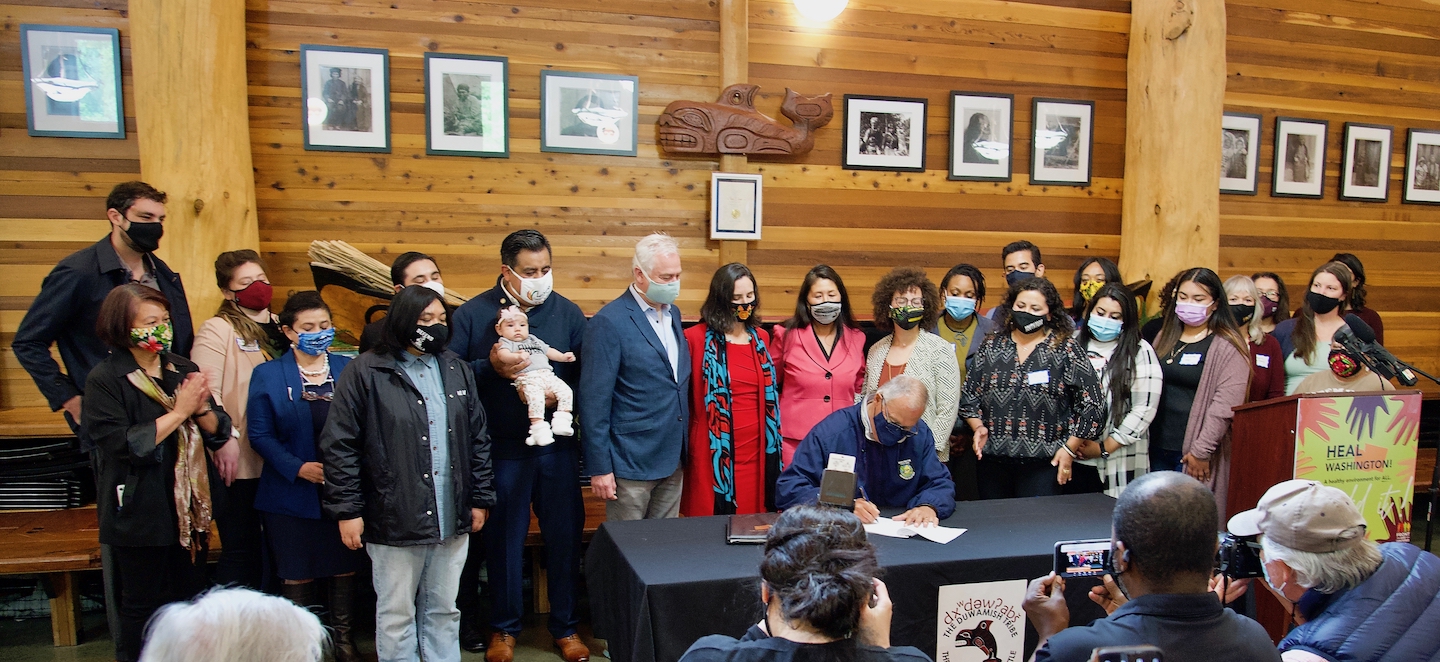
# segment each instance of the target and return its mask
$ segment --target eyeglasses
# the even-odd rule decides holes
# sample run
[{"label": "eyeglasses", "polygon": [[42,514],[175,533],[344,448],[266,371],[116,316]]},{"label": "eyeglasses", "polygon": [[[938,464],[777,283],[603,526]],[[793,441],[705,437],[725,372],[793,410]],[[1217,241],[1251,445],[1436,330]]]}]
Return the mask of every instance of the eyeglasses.
[{"label": "eyeglasses", "polygon": [[906,306],[917,307],[924,307],[924,302],[923,297],[907,299],[902,297],[897,297],[892,299],[891,304],[892,307],[902,307]]},{"label": "eyeglasses", "polygon": [[1269,291],[1258,291],[1259,296],[1268,299],[1272,301],[1278,301],[1279,296],[1279,292],[1274,290]]},{"label": "eyeglasses", "polygon": [[892,421],[886,412],[882,403],[881,411],[884,422],[900,435],[905,438],[913,437],[915,433],[914,427],[908,427],[902,426]]}]

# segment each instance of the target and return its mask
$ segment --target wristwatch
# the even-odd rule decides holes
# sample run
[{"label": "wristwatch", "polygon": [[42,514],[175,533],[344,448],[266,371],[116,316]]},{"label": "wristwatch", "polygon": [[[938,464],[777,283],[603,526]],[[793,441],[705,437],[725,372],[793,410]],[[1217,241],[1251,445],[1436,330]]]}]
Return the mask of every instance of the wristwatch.
[{"label": "wristwatch", "polygon": [[1101,451],[1099,457],[1102,459],[1107,459],[1111,456],[1111,452],[1105,448],[1107,447],[1103,441],[1099,443]]}]

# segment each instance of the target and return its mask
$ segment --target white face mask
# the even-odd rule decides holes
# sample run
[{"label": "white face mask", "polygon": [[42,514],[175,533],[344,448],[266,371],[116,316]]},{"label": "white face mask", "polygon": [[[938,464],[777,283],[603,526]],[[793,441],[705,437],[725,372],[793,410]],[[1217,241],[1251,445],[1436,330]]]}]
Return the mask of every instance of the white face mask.
[{"label": "white face mask", "polygon": [[553,291],[553,272],[547,272],[538,278],[527,279],[520,276],[511,270],[512,274],[519,278],[521,284],[520,291],[517,295],[521,302],[530,306],[537,306],[543,303]]},{"label": "white face mask", "polygon": [[442,282],[433,280],[420,284],[420,286],[425,288],[430,289],[440,295],[443,301],[445,294],[445,288]]}]

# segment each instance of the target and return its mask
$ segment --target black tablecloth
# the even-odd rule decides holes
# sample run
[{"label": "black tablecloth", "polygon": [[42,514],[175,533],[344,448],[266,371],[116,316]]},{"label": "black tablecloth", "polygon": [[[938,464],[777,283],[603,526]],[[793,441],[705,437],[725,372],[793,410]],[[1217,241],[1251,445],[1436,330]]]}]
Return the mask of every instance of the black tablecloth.
[{"label": "black tablecloth", "polygon": [[[722,634],[739,637],[762,617],[758,570],[762,549],[759,545],[726,545],[726,516],[604,523],[595,535],[586,556],[586,571],[596,636],[606,639],[615,662],[669,662],[678,659],[701,635]],[[966,533],[945,546],[921,538],[901,539],[872,536],[895,609],[892,624],[892,645],[914,645],[934,657],[939,586],[952,584],[1036,578],[1052,570],[1055,541],[1109,537],[1114,500],[1102,494],[970,502],[962,502],[944,525],[969,529]],[[1066,590],[1074,625],[1087,623],[1104,613],[1082,596],[1095,581],[1072,580]],[[1027,658],[1035,643],[1035,632],[1027,624]]]}]

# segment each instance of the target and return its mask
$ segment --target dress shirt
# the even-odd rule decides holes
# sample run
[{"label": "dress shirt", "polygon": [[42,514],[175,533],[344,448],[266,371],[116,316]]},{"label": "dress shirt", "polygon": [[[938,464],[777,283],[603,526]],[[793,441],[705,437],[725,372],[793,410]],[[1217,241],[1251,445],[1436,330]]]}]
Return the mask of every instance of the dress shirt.
[{"label": "dress shirt", "polygon": [[443,378],[435,354],[425,354],[418,357],[407,351],[400,353],[402,368],[419,391],[424,401],[428,419],[429,434],[427,440],[431,450],[431,471],[435,494],[436,513],[441,539],[448,539],[455,534],[455,522],[447,511],[451,494],[450,483],[451,479],[447,425],[447,403]]},{"label": "dress shirt", "polygon": [[679,360],[678,351],[678,341],[671,327],[670,316],[671,305],[667,304],[660,304],[658,308],[647,301],[633,284],[629,290],[635,298],[661,343],[665,347],[672,370],[672,376],[678,383],[679,379],[678,364]]}]

